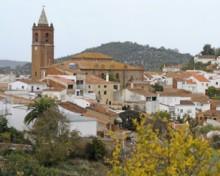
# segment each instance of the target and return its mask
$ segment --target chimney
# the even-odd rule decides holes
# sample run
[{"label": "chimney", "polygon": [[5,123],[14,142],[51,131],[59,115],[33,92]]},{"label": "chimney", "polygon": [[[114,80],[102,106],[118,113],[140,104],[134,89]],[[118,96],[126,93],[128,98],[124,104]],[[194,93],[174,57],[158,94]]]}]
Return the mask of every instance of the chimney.
[{"label": "chimney", "polygon": [[106,73],[106,81],[109,82],[109,73]]}]

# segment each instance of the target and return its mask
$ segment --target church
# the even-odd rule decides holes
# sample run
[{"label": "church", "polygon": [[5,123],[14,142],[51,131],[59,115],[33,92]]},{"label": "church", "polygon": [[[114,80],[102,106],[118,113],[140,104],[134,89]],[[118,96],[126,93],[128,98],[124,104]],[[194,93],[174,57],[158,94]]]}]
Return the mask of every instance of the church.
[{"label": "church", "polygon": [[46,75],[78,75],[76,74],[94,75],[106,80],[107,78],[111,81],[119,82],[121,86],[125,88],[130,81],[139,80],[143,80],[144,68],[140,66],[135,66],[123,63],[117,61],[111,57],[100,53],[91,53],[89,52],[73,55],[71,59],[60,63],[55,63],[54,56],[54,28],[52,23],[49,25],[46,14],[43,8],[38,24],[33,23],[32,46],[32,80],[39,80],[43,79]]}]

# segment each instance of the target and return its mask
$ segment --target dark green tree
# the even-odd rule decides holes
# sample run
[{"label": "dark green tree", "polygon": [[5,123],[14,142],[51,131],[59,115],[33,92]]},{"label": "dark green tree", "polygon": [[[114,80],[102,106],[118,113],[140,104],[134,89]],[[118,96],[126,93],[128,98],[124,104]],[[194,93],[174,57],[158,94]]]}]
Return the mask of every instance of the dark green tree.
[{"label": "dark green tree", "polygon": [[5,132],[8,128],[8,123],[7,119],[3,116],[0,116],[0,133]]},{"label": "dark green tree", "polygon": [[212,87],[209,87],[207,91],[207,95],[211,98],[215,97],[217,93],[217,91],[215,87],[211,86]]},{"label": "dark green tree", "polygon": [[93,138],[92,142],[88,144],[86,148],[86,152],[88,156],[89,159],[97,161],[99,160],[103,160],[105,155],[106,155],[106,150],[105,146],[103,142],[97,138]]},{"label": "dark green tree", "polygon": [[156,92],[162,92],[163,90],[163,86],[157,83],[154,85],[152,85],[153,91]]},{"label": "dark green tree", "polygon": [[205,46],[204,44],[203,51],[200,53],[203,55],[215,55],[215,49],[213,48],[212,47],[210,44],[206,44]]}]

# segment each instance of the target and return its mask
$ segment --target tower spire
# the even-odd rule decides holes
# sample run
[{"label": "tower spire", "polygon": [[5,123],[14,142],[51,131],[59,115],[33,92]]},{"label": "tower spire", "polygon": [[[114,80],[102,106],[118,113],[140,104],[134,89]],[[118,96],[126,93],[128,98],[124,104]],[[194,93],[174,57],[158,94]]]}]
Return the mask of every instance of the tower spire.
[{"label": "tower spire", "polygon": [[41,13],[41,16],[40,16],[38,24],[41,25],[48,25],[48,22],[47,17],[45,12],[45,8],[44,10],[45,6],[44,5]]}]

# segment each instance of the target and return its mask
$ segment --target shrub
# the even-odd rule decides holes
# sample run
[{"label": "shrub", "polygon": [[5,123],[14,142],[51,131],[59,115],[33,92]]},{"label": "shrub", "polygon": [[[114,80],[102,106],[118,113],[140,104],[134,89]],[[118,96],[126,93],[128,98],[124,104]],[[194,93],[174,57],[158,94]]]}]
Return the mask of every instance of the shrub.
[{"label": "shrub", "polygon": [[97,138],[93,138],[92,143],[87,144],[86,150],[87,156],[88,154],[88,159],[97,161],[99,160],[103,160],[103,159],[106,154],[106,150],[105,146],[103,142]]},{"label": "shrub", "polygon": [[0,133],[5,132],[8,128],[8,122],[6,118],[2,116],[0,116]]}]

